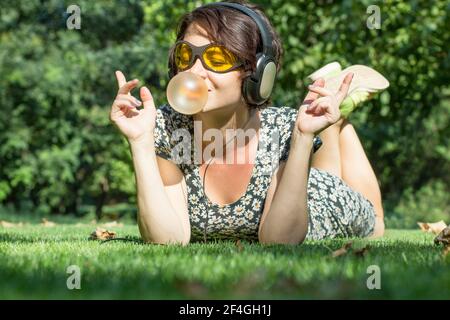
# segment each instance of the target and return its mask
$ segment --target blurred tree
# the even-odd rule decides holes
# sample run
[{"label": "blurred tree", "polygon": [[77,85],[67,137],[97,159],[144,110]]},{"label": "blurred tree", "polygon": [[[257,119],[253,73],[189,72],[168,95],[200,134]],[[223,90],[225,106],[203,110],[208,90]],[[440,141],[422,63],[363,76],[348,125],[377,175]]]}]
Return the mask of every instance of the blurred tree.
[{"label": "blurred tree", "polygon": [[[44,212],[81,214],[89,207],[100,217],[106,206],[126,203],[130,211],[135,205],[135,191],[133,171],[127,143],[108,120],[109,109],[117,89],[113,72],[120,68],[128,78],[137,78],[150,87],[158,105],[165,103],[165,87],[167,80],[167,52],[175,37],[176,22],[184,13],[205,2],[176,0],[158,1],[119,0],[115,1],[76,1],[81,10],[81,30],[68,30],[66,26],[68,1],[3,1],[0,20],[0,204],[13,204],[18,211],[26,209]],[[353,113],[350,119],[356,128],[379,178],[387,211],[400,218],[411,213],[407,201],[422,202],[435,195],[430,204],[437,211],[432,216],[444,218],[449,222],[450,150],[449,26],[449,2],[444,0],[420,1],[349,1],[260,0],[255,2],[263,7],[283,39],[285,54],[274,94],[274,104],[295,107],[305,94],[306,76],[330,61],[339,61],[344,67],[353,64],[366,64],[380,71],[390,80],[391,86],[388,90]],[[367,29],[366,22],[370,15],[366,12],[368,5],[379,5],[381,12],[381,29]],[[427,206],[421,204],[417,218],[427,217]]]}]

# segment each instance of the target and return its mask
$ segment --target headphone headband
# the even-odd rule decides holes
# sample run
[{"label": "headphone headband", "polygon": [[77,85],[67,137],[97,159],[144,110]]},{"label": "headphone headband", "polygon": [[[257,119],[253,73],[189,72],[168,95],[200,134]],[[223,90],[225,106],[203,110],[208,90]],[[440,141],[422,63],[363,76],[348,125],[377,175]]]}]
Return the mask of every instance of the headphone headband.
[{"label": "headphone headband", "polygon": [[215,2],[217,3],[212,3],[205,6],[224,6],[236,9],[244,13],[249,16],[254,20],[258,27],[260,31],[261,37],[263,44],[263,53],[267,56],[273,57],[274,56],[272,44],[272,36],[267,27],[266,24],[259,15],[252,10],[240,4],[235,3],[221,2]]}]

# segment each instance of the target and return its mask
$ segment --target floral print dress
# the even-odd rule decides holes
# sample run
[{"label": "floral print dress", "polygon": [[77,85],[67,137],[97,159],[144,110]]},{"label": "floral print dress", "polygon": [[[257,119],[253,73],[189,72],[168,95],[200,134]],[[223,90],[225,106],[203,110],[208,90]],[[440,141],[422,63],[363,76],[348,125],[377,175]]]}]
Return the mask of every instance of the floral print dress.
[{"label": "floral print dress", "polygon": [[[194,145],[194,125],[193,116],[185,115],[177,112],[168,105],[163,105],[157,111],[156,127],[154,133],[156,155],[175,162],[183,173],[186,181],[191,232],[191,241],[238,239],[257,241],[259,224],[272,175],[281,161],[287,161],[290,147],[290,138],[297,115],[297,110],[287,107],[268,107],[260,110],[260,121],[259,142],[252,174],[245,193],[234,203],[226,205],[219,205],[211,202],[204,194],[202,178],[199,171],[200,161],[196,161],[198,153]],[[340,178],[322,170],[310,168],[307,192],[308,196],[309,224],[307,239],[320,239],[340,237],[362,237],[370,235],[373,231],[375,222],[375,214],[373,205],[359,193],[353,190]]]}]

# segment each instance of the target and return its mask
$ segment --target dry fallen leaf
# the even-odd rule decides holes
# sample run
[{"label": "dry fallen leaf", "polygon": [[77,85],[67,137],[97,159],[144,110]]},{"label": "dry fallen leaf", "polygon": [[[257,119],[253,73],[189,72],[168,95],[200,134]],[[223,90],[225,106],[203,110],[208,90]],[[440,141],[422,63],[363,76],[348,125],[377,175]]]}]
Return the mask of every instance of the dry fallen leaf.
[{"label": "dry fallen leaf", "polygon": [[352,242],[347,242],[343,247],[337,250],[332,253],[332,257],[335,258],[346,254],[348,250],[349,249],[350,249],[352,245]]},{"label": "dry fallen leaf", "polygon": [[56,226],[56,223],[53,222],[48,220],[45,218],[43,218],[41,224],[42,225],[45,227],[52,227]]},{"label": "dry fallen leaf", "polygon": [[18,227],[22,227],[23,225],[23,223],[22,222],[16,223],[14,223],[6,221],[1,220],[0,222],[0,226],[4,227],[5,228]]},{"label": "dry fallen leaf", "polygon": [[429,223],[417,222],[422,231],[431,233],[438,234],[444,229],[447,227],[447,226],[443,220],[433,223]]},{"label": "dry fallen leaf", "polygon": [[244,248],[240,240],[238,239],[235,244],[239,252],[242,252]]},{"label": "dry fallen leaf", "polygon": [[436,244],[442,244],[446,246],[450,246],[450,226],[445,228],[435,237],[434,242]]},{"label": "dry fallen leaf", "polygon": [[356,256],[360,257],[364,257],[367,253],[369,251],[369,247],[367,246],[364,247],[360,249],[354,250],[353,254]]},{"label": "dry fallen leaf", "polygon": [[116,237],[116,232],[107,230],[102,228],[96,228],[96,230],[92,232],[89,238],[91,240],[106,240],[111,239]]}]

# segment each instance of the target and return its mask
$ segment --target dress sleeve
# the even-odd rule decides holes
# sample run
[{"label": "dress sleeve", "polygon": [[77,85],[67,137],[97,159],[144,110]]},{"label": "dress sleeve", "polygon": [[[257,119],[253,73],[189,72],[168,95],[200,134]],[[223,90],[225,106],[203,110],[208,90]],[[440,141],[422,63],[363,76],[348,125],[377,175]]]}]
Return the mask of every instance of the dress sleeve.
[{"label": "dress sleeve", "polygon": [[280,144],[281,152],[280,161],[287,161],[289,154],[290,147],[291,137],[297,117],[297,110],[292,108],[286,107],[280,107],[281,111],[279,115],[277,120],[277,124],[281,130],[280,139]]},{"label": "dress sleeve", "polygon": [[156,123],[154,133],[155,151],[156,155],[168,160],[171,160],[171,156],[172,146],[170,140],[170,138],[172,135],[173,128],[171,116],[172,112],[166,104],[156,110]]}]

